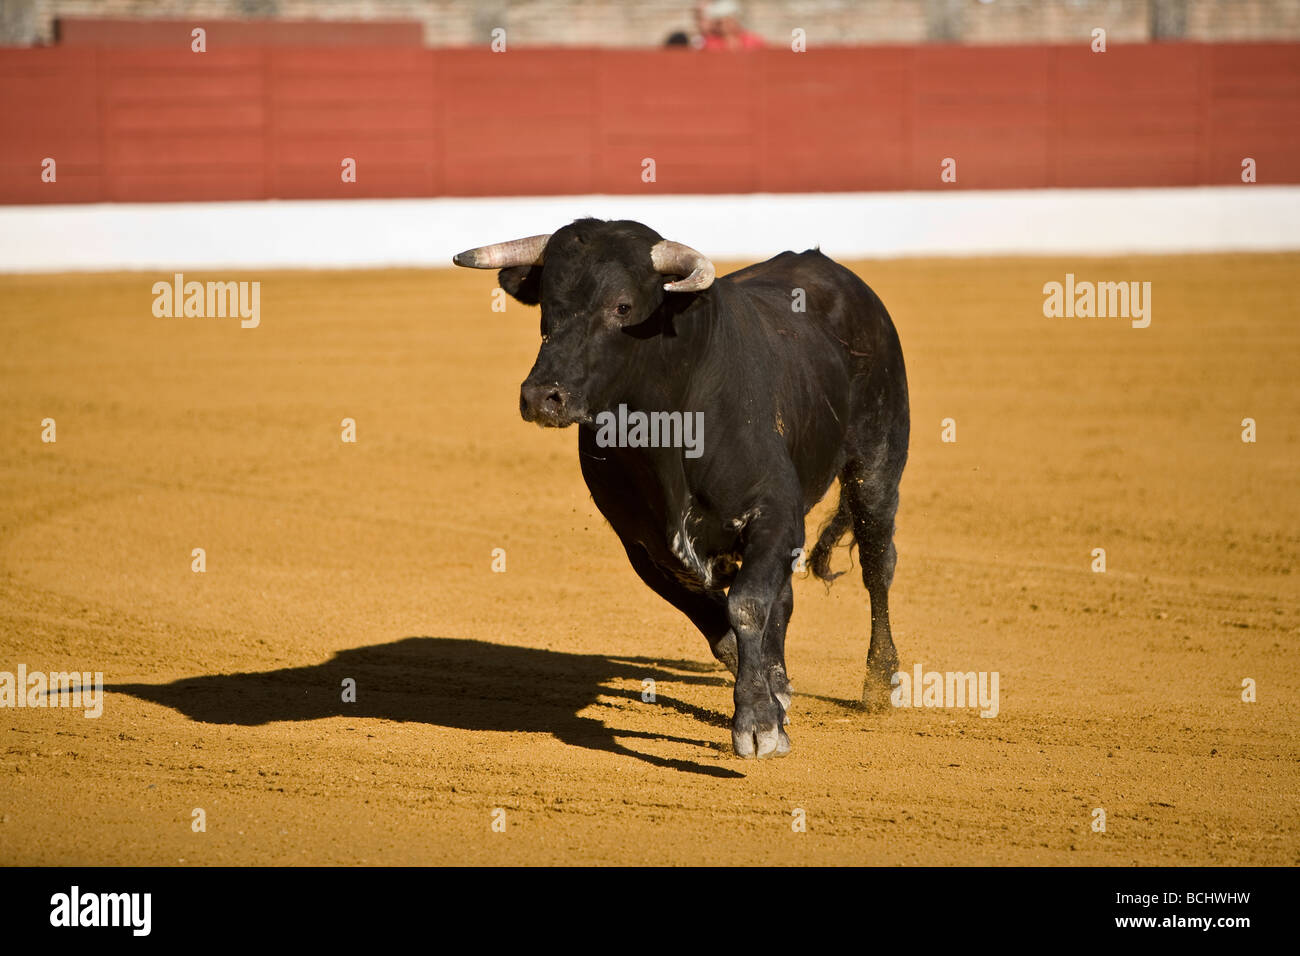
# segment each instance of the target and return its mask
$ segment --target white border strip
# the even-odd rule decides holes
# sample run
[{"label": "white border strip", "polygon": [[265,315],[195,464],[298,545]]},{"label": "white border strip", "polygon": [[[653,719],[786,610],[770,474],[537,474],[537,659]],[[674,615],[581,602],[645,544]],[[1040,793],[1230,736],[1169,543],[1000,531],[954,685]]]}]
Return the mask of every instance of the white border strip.
[{"label": "white border strip", "polygon": [[818,247],[837,258],[963,255],[1163,253],[1300,250],[1300,186],[1241,185],[1224,187],[694,196],[592,196],[0,206],[0,272],[30,272],[202,268],[337,268],[393,266],[448,266],[454,252],[484,243],[553,230],[580,216],[636,219],[717,259],[762,259],[786,249]]}]

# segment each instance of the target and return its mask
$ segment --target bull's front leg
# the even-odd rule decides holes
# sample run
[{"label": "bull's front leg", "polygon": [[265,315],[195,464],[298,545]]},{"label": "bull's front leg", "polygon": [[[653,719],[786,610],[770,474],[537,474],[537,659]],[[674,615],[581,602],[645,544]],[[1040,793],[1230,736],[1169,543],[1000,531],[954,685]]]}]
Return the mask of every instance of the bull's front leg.
[{"label": "bull's front leg", "polygon": [[761,509],[763,519],[751,523],[740,569],[728,595],[728,613],[737,642],[737,668],[734,694],[733,745],[738,756],[762,758],[787,754],[791,744],[783,726],[789,690],[784,671],[783,639],[790,609],[791,571],[788,555],[803,544],[802,514],[795,508],[792,514]]},{"label": "bull's front leg", "polygon": [[784,649],[786,632],[793,608],[793,589],[788,575],[780,597],[770,611],[763,641],[763,665],[771,692],[783,709],[783,724],[790,724],[789,713],[793,692],[787,673]]}]

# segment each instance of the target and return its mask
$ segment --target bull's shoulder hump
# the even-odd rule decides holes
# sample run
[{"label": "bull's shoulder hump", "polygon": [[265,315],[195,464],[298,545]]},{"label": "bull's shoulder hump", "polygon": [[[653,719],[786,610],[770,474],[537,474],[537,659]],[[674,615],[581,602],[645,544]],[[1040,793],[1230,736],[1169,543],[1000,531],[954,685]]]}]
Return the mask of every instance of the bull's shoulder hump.
[{"label": "bull's shoulder hump", "polygon": [[816,248],[802,252],[784,251],[762,262],[754,264],[728,274],[724,278],[739,283],[788,274],[789,270],[798,268],[805,265],[829,263],[833,262]]}]

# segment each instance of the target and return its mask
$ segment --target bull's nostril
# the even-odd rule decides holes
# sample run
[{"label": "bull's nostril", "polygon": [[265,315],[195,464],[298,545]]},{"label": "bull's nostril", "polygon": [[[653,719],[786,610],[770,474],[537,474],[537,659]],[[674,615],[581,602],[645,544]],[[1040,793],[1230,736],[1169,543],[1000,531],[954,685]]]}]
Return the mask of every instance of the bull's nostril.
[{"label": "bull's nostril", "polygon": [[564,404],[562,394],[557,390],[552,390],[546,397],[546,403],[561,407]]}]

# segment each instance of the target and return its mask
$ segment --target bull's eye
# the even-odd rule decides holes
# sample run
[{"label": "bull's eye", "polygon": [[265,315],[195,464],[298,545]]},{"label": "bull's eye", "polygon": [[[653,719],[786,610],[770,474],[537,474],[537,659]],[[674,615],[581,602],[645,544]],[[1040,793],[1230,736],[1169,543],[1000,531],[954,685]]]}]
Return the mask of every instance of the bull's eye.
[{"label": "bull's eye", "polygon": [[627,303],[619,303],[616,307],[615,311],[620,316],[625,316],[631,312],[631,306]]}]

